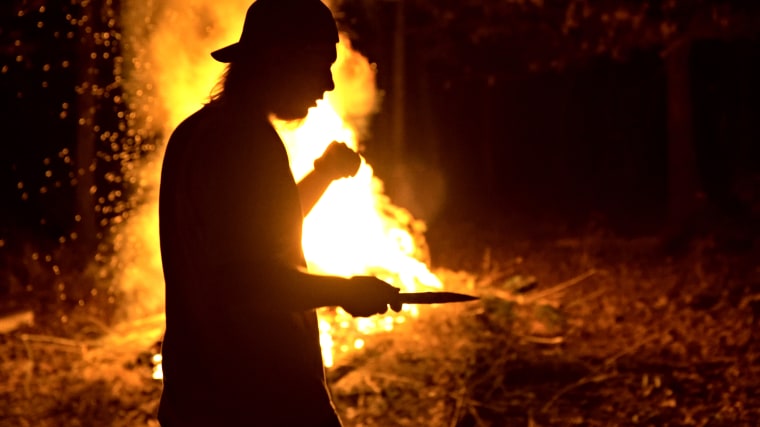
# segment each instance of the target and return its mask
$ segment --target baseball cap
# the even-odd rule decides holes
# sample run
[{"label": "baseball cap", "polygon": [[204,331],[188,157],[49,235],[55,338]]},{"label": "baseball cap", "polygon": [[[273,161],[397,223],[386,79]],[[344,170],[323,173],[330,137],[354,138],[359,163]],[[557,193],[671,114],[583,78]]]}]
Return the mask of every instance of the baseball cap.
[{"label": "baseball cap", "polygon": [[280,45],[297,47],[319,44],[334,44],[338,42],[338,34],[336,24],[332,14],[328,7],[319,0],[256,0],[248,9],[246,15],[241,36],[239,41],[230,45],[212,52],[211,56],[217,61],[226,63],[238,61],[245,58],[264,46]]}]

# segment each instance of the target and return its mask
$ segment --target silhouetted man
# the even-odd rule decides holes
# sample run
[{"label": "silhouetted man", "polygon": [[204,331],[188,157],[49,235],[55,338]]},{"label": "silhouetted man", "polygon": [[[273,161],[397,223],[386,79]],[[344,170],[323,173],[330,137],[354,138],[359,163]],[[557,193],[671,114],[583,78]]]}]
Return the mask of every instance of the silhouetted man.
[{"label": "silhouetted man", "polygon": [[355,175],[360,163],[359,156],[343,144],[333,143],[315,163],[315,170],[296,185],[292,176],[285,148],[269,121],[271,115],[284,119],[302,118],[324,92],[334,88],[330,67],[336,58],[337,29],[330,11],[318,0],[258,0],[249,8],[240,41],[212,53],[213,58],[229,64],[221,89],[203,108],[181,123],[170,138],[163,164],[159,208],[161,251],[166,285],[166,332],[163,343],[164,386],[158,416],[162,426],[314,426],[319,427],[340,426],[324,378],[315,307],[341,306],[356,317],[386,312],[389,303],[397,310],[398,289],[372,277],[341,278],[306,274],[301,245],[302,220],[333,179]]}]

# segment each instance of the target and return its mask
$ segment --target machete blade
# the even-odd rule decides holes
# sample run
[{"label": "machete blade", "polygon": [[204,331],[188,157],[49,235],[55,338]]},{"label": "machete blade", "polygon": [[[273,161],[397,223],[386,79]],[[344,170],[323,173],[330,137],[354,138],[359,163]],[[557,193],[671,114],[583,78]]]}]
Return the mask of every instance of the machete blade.
[{"label": "machete blade", "polygon": [[399,299],[402,304],[433,304],[448,303],[472,301],[480,298],[477,297],[460,293],[448,292],[414,292],[410,293],[399,293]]}]

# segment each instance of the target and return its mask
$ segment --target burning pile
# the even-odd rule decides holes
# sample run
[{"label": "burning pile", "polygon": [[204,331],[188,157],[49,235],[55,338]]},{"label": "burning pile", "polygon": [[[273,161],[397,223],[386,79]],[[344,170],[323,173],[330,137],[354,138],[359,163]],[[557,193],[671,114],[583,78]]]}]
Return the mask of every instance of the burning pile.
[{"label": "burning pile", "polygon": [[[441,281],[427,269],[424,242],[424,223],[414,219],[406,210],[393,205],[383,193],[383,184],[373,173],[371,166],[364,160],[356,177],[334,182],[304,221],[303,248],[311,272],[345,276],[362,275],[374,275],[404,290],[413,291],[422,288],[441,288]],[[285,123],[274,123],[286,144],[291,160],[291,167],[297,180],[309,172],[314,159],[320,155],[332,140],[344,141],[354,149],[358,149],[356,130],[343,120],[336,106],[346,105],[344,84],[356,84],[352,79],[374,80],[374,73],[364,57],[351,50],[347,40],[342,37],[336,64],[333,68],[337,88],[311,109],[306,119],[296,125]],[[405,314],[416,315],[415,306],[406,306],[403,314],[361,319],[354,319],[342,310],[322,310],[320,318],[320,326],[325,364],[331,367],[335,350],[344,352],[352,348],[361,348],[363,341],[360,337],[354,337],[347,342],[335,343],[336,329],[344,339],[350,330],[363,334],[392,329],[394,324],[406,320]]]},{"label": "burning pile", "polygon": [[[404,209],[393,205],[383,193],[383,184],[374,174],[370,165],[364,160],[356,177],[334,182],[304,222],[303,245],[310,272],[345,276],[372,274],[406,291],[442,288],[441,281],[428,269],[423,223],[415,219]],[[165,25],[155,28],[145,43],[146,48],[134,51],[135,77],[155,86],[157,99],[142,107],[153,117],[164,117],[160,121],[167,134],[180,120],[199,107],[222,70],[208,56],[208,52],[237,39],[238,33],[218,34],[221,29],[238,29],[248,1],[234,0],[214,6],[215,11],[205,10],[208,6],[188,7],[184,1],[176,10],[170,6],[154,11],[132,11],[132,16],[149,16],[153,13],[163,13]],[[359,150],[358,138],[366,125],[366,119],[376,108],[375,70],[366,58],[351,49],[347,38],[341,37],[337,60],[333,68],[336,89],[311,109],[306,119],[297,123],[274,122],[287,147],[296,181],[310,171],[313,162],[333,140],[343,141],[354,149]],[[416,315],[415,307],[407,305],[402,313],[373,318],[355,319],[340,309],[325,309],[319,314],[325,365],[332,366],[336,355],[363,346],[362,334],[391,330],[394,325]],[[138,215],[139,221],[130,221],[123,234],[128,240],[142,242],[139,246],[152,252],[151,267],[143,269],[144,262],[128,270],[121,283],[127,289],[141,288],[145,283],[161,283],[157,231],[157,227],[144,227],[145,223],[156,224],[156,206],[154,202],[146,204]],[[158,188],[160,161],[140,169],[140,178],[151,188]],[[186,40],[187,34],[198,34],[199,41]],[[199,17],[202,9],[206,22]]]}]

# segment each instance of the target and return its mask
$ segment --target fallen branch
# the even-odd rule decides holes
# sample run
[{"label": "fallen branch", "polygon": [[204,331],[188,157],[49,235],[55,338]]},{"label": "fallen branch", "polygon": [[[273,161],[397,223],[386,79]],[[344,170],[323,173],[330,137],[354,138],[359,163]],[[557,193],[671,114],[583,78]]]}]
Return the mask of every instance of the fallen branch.
[{"label": "fallen branch", "polygon": [[562,291],[579,283],[588,278],[592,276],[598,272],[596,269],[592,269],[576,277],[556,285],[551,288],[531,294],[531,295],[526,296],[526,302],[532,302],[537,300]]},{"label": "fallen branch", "polygon": [[475,421],[478,427],[482,427],[486,426],[486,424],[482,418],[481,418],[476,409],[474,405],[468,405],[468,411]]},{"label": "fallen branch", "polygon": [[20,337],[24,343],[33,342],[56,345],[66,348],[71,347],[77,348],[80,352],[89,345],[84,342],[65,338],[45,335],[31,334],[22,334]]},{"label": "fallen branch", "polygon": [[[558,392],[542,407],[541,412],[545,413],[560,397],[570,391],[586,384],[602,382],[619,375],[618,373],[602,374],[597,372],[596,374],[583,377],[578,381],[565,387]],[[656,335],[651,335],[646,338],[639,341],[632,345],[609,357],[604,361],[603,366],[609,366],[617,361],[621,357],[631,353],[642,346],[659,338],[663,334],[658,334]]]},{"label": "fallen branch", "polygon": [[611,374],[599,374],[582,378],[578,381],[563,388],[554,395],[541,409],[541,413],[546,413],[551,406],[563,395],[572,390],[580,387],[587,384],[592,383],[598,383],[620,375],[616,373]]},{"label": "fallen branch", "polygon": [[609,292],[609,289],[602,288],[588,294],[581,298],[573,300],[565,304],[565,308],[567,308],[591,301]]},{"label": "fallen branch", "polygon": [[462,389],[457,395],[455,399],[455,405],[451,421],[448,427],[454,427],[458,424],[460,415],[464,401],[466,393],[466,389]]},{"label": "fallen branch", "polygon": [[742,299],[739,305],[740,310],[741,309],[745,309],[752,303],[758,301],[760,301],[760,293],[758,293],[754,294],[748,295],[743,298]]},{"label": "fallen branch", "polygon": [[5,334],[15,330],[25,325],[29,326],[34,325],[34,314],[32,310],[19,310],[8,313],[3,313],[0,317],[0,334]]},{"label": "fallen branch", "polygon": [[668,330],[664,332],[659,334],[654,334],[647,337],[643,339],[638,341],[632,345],[607,358],[604,362],[604,366],[609,366],[616,362],[619,358],[628,354],[632,353],[641,347],[659,338],[664,334],[668,334]]},{"label": "fallen branch", "polygon": [[519,335],[520,338],[526,341],[533,343],[547,345],[558,345],[564,342],[564,337],[560,336],[552,337],[544,337],[528,335]]}]

